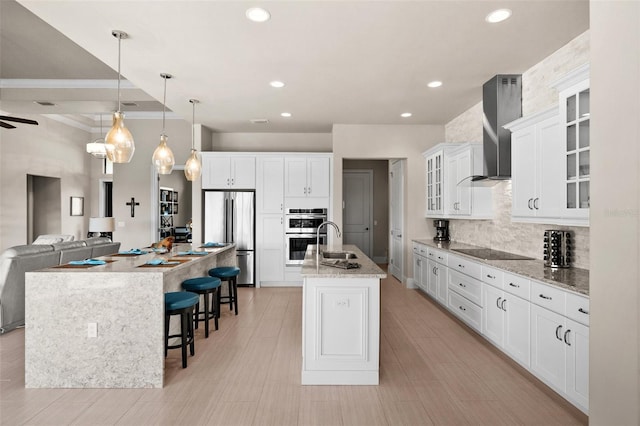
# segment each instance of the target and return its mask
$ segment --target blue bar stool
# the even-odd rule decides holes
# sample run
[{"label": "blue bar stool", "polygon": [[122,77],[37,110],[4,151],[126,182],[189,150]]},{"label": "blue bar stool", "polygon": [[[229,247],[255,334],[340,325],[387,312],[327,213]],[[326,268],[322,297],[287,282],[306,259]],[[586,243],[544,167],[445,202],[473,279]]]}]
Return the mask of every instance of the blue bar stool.
[{"label": "blue bar stool", "polygon": [[[215,326],[215,330],[218,330],[218,322],[220,306],[220,294],[219,289],[221,282],[219,278],[211,277],[198,277],[185,280],[182,282],[182,286],[185,291],[195,293],[199,295],[203,295],[204,303],[204,312],[200,312],[200,303],[197,304],[195,310],[195,327],[197,330],[199,321],[205,321],[205,338],[209,337],[209,320],[214,317]],[[211,305],[208,301],[211,295]]]},{"label": "blue bar stool", "polygon": [[[187,346],[190,346],[190,352],[192,357],[195,353],[195,348],[193,330],[193,315],[194,309],[199,301],[199,295],[191,292],[170,292],[164,294],[165,306],[165,358],[169,349],[182,348],[182,367],[187,368]],[[180,315],[181,319],[181,334],[169,335],[170,318],[173,315]],[[182,343],[169,346],[169,338],[180,337]]]},{"label": "blue bar stool", "polygon": [[237,279],[240,272],[239,267],[229,266],[223,266],[214,268],[207,271],[210,276],[218,278],[222,281],[228,281],[229,296],[221,296],[221,303],[229,303],[231,309],[235,309],[235,315],[238,315]]}]

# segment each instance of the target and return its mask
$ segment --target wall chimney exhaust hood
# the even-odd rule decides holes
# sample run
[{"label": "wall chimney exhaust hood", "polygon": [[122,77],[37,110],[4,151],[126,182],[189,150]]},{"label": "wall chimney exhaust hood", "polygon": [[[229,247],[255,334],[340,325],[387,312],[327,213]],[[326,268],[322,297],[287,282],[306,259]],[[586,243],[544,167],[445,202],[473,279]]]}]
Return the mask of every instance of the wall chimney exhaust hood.
[{"label": "wall chimney exhaust hood", "polygon": [[511,179],[511,132],[502,126],[522,116],[522,79],[520,74],[501,74],[493,77],[483,85],[483,175],[470,176],[459,183],[487,186],[495,185],[499,181]]}]

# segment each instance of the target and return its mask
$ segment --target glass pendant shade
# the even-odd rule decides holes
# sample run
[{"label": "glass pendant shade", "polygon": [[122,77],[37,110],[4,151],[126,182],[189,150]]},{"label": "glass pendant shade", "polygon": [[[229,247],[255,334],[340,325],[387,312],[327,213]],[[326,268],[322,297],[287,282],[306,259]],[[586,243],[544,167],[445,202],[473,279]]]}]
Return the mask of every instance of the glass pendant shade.
[{"label": "glass pendant shade", "polygon": [[170,174],[172,170],[175,163],[175,159],[172,151],[167,144],[168,137],[163,133],[160,138],[160,143],[153,153],[152,159],[152,163],[156,169],[159,174]]},{"label": "glass pendant shade", "polygon": [[119,111],[115,111],[113,117],[113,125],[105,137],[105,145],[107,158],[114,163],[130,163],[135,151],[135,146],[133,138],[131,134],[124,124],[124,114]]},{"label": "glass pendant shade", "polygon": [[99,138],[92,142],[86,144],[86,151],[90,154],[97,158],[103,159],[107,157],[106,146],[103,139]]},{"label": "glass pendant shade", "polygon": [[185,176],[188,181],[195,181],[200,177],[202,168],[201,162],[196,149],[192,149],[191,154],[186,163],[184,170]]}]

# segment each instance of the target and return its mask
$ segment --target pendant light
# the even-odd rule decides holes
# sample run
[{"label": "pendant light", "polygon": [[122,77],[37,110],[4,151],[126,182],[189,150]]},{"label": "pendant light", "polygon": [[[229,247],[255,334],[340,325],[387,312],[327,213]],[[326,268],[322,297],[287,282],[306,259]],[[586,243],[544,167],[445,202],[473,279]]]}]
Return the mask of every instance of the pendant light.
[{"label": "pendant light", "polygon": [[173,154],[167,143],[168,138],[165,132],[165,121],[166,99],[166,84],[167,80],[173,77],[169,74],[163,73],[159,75],[164,79],[164,92],[163,107],[162,132],[160,136],[160,143],[154,152],[152,158],[152,162],[159,174],[170,174],[175,163],[175,159]]},{"label": "pendant light", "polygon": [[135,146],[133,138],[131,134],[124,124],[124,115],[121,111],[120,92],[121,70],[120,66],[121,62],[121,39],[128,39],[128,34],[122,31],[117,30],[113,30],[112,35],[118,39],[118,84],[117,88],[118,96],[118,108],[113,117],[113,125],[105,137],[105,145],[107,158],[114,163],[129,163],[133,156],[135,150]]},{"label": "pendant light", "polygon": [[[86,151],[90,154],[97,158],[103,159],[107,156],[105,143],[104,138],[100,137],[91,142],[86,144]],[[100,114],[100,135],[104,134],[103,133],[103,127],[102,114]]]},{"label": "pendant light", "polygon": [[196,99],[190,99],[189,102],[192,103],[192,137],[191,154],[185,164],[184,172],[185,176],[188,181],[192,181],[197,180],[200,176],[202,167],[201,162],[194,144],[195,140],[195,105],[200,102]]}]

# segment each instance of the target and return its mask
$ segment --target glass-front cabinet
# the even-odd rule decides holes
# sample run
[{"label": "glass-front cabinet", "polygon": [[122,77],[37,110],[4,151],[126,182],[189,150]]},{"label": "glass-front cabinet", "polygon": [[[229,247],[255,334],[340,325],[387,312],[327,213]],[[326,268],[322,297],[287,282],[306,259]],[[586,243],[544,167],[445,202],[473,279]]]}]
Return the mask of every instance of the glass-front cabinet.
[{"label": "glass-front cabinet", "polygon": [[427,168],[427,214],[441,214],[443,211],[443,151],[441,150],[432,154],[426,158]]},{"label": "glass-front cabinet", "polygon": [[563,217],[569,219],[575,219],[588,225],[590,201],[590,106],[589,70],[588,66],[583,66],[570,74],[555,86],[559,89],[560,114],[562,125],[562,134],[565,153],[566,168],[565,172]]}]

